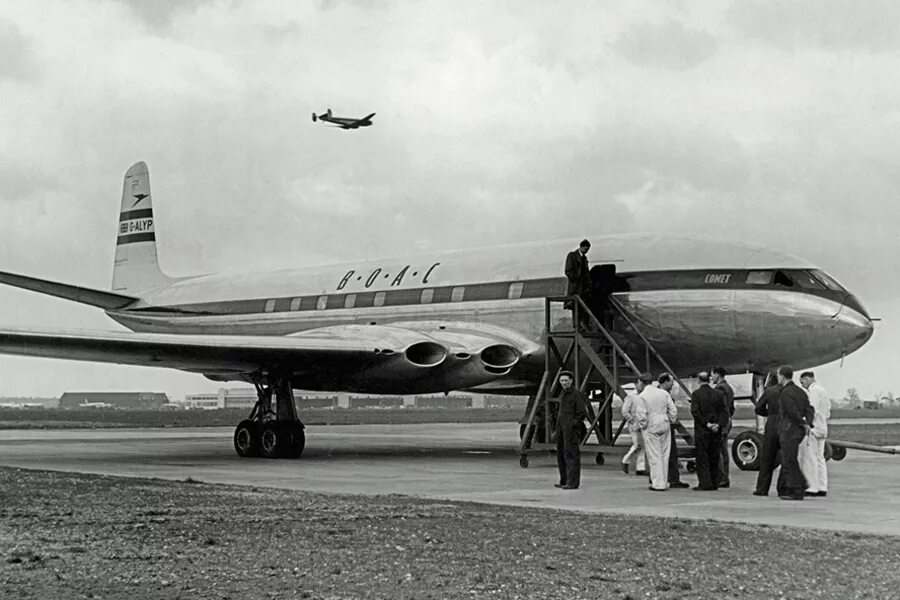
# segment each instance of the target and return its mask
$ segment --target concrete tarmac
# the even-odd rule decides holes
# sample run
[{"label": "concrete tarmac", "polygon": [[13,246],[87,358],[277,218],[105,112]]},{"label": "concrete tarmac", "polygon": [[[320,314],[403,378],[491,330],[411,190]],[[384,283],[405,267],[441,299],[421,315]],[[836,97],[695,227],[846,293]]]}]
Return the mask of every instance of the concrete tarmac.
[{"label": "concrete tarmac", "polygon": [[[844,462],[829,462],[829,496],[797,502],[780,501],[774,493],[766,498],[752,496],[756,472],[742,472],[732,465],[732,487],[714,492],[695,492],[689,489],[671,489],[664,493],[649,492],[647,478],[622,474],[618,456],[607,456],[607,465],[596,466],[593,454],[583,453],[582,489],[566,492],[553,487],[557,479],[555,457],[548,453],[531,454],[529,469],[520,468],[515,424],[468,424],[317,426],[307,427],[307,448],[300,460],[240,459],[232,449],[232,428],[74,430],[0,430],[0,465],[36,469],[180,480],[190,477],[205,482],[363,495],[399,494],[427,498],[549,508],[596,513],[617,513],[806,527],[900,536],[900,457],[850,450]],[[683,471],[682,481],[696,486],[696,477]]]}]

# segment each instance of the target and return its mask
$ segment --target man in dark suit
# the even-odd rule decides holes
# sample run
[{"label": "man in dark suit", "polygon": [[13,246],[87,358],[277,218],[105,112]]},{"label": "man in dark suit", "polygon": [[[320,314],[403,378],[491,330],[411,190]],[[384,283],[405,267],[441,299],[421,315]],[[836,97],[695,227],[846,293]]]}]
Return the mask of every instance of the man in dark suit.
[{"label": "man in dark suit", "polygon": [[694,429],[698,483],[694,490],[701,491],[711,491],[719,488],[719,461],[721,453],[721,433],[728,422],[728,413],[723,394],[710,387],[710,374],[702,371],[698,376],[700,385],[691,395],[691,413],[694,418]]},{"label": "man in dark suit", "polygon": [[580,482],[580,447],[584,422],[586,414],[586,397],[574,384],[574,377],[570,371],[563,371],[559,377],[560,391],[556,399],[559,403],[556,431],[557,459],[559,474],[559,483],[555,486],[566,490],[578,489]]},{"label": "man in dark suit", "polygon": [[732,426],[732,420],[734,412],[734,392],[732,387],[726,380],[726,370],[722,367],[718,366],[712,369],[712,383],[717,391],[723,394],[728,412],[728,420],[726,425],[720,433],[722,438],[721,452],[721,456],[719,464],[719,487],[724,488],[730,487],[730,481],[729,468],[730,464],[729,443],[728,436]]},{"label": "man in dark suit", "polygon": [[782,500],[803,500],[807,484],[800,467],[798,457],[799,447],[811,426],[811,421],[807,418],[813,413],[806,392],[792,381],[793,369],[787,365],[778,368],[778,380],[782,388],[779,398],[779,441],[781,449],[781,465],[785,489],[778,494]]},{"label": "man in dark suit", "polygon": [[[769,491],[774,470],[781,463],[779,437],[779,417],[781,386],[777,380],[777,374],[771,373],[767,381],[768,384],[756,404],[755,411],[757,415],[767,417],[764,430],[763,443],[761,450],[760,465],[754,495],[761,496],[767,496]],[[779,496],[784,495],[784,477],[780,474],[776,488]]]},{"label": "man in dark suit", "polygon": [[[580,241],[579,248],[568,253],[566,257],[565,266],[565,274],[567,279],[566,296],[576,295],[580,296],[583,300],[587,300],[591,289],[591,281],[588,261],[586,256],[589,250],[591,245],[587,239]],[[574,303],[565,307],[572,309],[574,314]]]}]

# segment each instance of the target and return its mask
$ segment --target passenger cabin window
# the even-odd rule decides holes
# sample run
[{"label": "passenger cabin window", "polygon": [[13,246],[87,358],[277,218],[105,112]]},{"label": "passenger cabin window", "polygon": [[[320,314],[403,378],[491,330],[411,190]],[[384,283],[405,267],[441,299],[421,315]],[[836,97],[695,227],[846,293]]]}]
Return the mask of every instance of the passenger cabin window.
[{"label": "passenger cabin window", "polygon": [[508,293],[507,295],[509,299],[518,299],[522,297],[524,282],[514,282],[509,285]]},{"label": "passenger cabin window", "polygon": [[422,290],[420,297],[420,303],[425,304],[431,303],[433,300],[434,292],[434,288],[427,288]]},{"label": "passenger cabin window", "polygon": [[325,309],[327,305],[328,297],[323,295],[318,297],[316,303],[316,309],[319,310],[323,310]]},{"label": "passenger cabin window", "polygon": [[779,270],[775,272],[774,283],[777,285],[788,287],[794,287],[794,281],[784,272]]},{"label": "passenger cabin window", "polygon": [[790,274],[794,280],[801,288],[808,289],[823,290],[824,286],[817,280],[808,273],[804,271],[795,271]]},{"label": "passenger cabin window", "polygon": [[264,309],[265,312],[270,313],[274,311],[276,300],[274,299],[270,299],[266,301]]},{"label": "passenger cabin window", "polygon": [[386,296],[385,292],[381,291],[376,293],[373,300],[373,306],[380,307],[384,305]]},{"label": "passenger cabin window", "polygon": [[356,301],[356,294],[349,294],[345,297],[344,308],[354,308]]},{"label": "passenger cabin window", "polygon": [[300,310],[300,307],[302,302],[302,298],[296,297],[298,298],[293,298],[290,305],[290,309],[291,311],[295,311]]},{"label": "passenger cabin window", "polygon": [[458,302],[463,300],[465,292],[465,286],[458,286],[451,289],[451,302]]},{"label": "passenger cabin window", "polygon": [[768,285],[772,279],[773,271],[765,270],[767,271],[750,271],[747,276],[746,281],[747,284],[756,285]]}]

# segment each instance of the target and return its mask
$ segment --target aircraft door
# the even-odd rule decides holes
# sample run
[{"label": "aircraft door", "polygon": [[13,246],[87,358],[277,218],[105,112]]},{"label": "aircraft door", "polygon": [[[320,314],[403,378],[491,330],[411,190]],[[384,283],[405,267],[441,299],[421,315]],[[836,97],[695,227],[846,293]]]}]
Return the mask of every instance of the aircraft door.
[{"label": "aircraft door", "polygon": [[589,306],[596,316],[604,325],[608,324],[611,315],[609,301],[611,294],[622,289],[624,280],[616,275],[616,264],[602,264],[593,266],[590,270],[591,286],[591,293],[589,301]]}]

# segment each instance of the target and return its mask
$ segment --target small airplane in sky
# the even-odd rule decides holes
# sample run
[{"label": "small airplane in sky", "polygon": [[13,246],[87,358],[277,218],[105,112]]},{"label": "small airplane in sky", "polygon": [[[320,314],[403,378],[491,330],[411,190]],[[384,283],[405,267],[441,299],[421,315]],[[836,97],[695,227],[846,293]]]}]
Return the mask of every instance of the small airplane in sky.
[{"label": "small airplane in sky", "polygon": [[313,122],[322,121],[333,124],[338,127],[345,129],[356,129],[362,127],[367,127],[372,125],[372,118],[377,113],[372,113],[362,118],[334,117],[330,108],[326,112],[320,115],[312,114],[312,118]]}]

